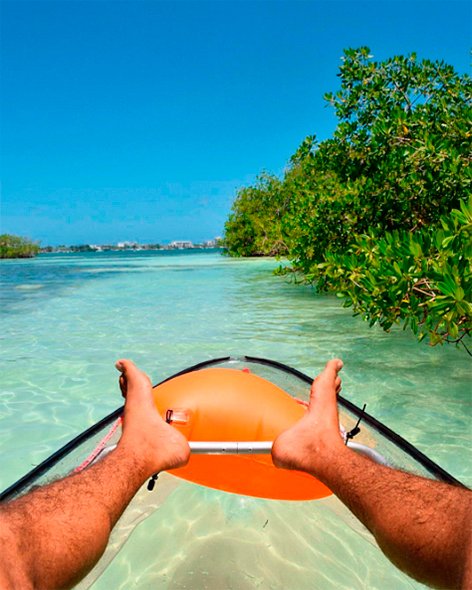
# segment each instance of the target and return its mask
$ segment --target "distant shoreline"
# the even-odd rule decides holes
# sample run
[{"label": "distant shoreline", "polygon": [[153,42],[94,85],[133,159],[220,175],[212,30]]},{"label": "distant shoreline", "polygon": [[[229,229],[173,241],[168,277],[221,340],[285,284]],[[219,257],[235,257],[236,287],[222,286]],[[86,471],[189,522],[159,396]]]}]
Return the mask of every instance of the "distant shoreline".
[{"label": "distant shoreline", "polygon": [[221,238],[214,238],[216,239],[206,241],[202,243],[194,243],[190,241],[174,241],[169,244],[141,244],[134,242],[124,242],[116,244],[106,244],[98,245],[94,244],[50,246],[39,248],[39,254],[52,253],[65,253],[88,252],[105,252],[116,251],[120,252],[127,251],[156,251],[181,250],[222,249]]},{"label": "distant shoreline", "polygon": [[37,254],[91,252],[130,251],[192,250],[213,249],[223,249],[223,240],[220,236],[198,243],[194,243],[189,240],[179,240],[173,241],[168,244],[153,243],[151,244],[141,244],[137,242],[125,241],[114,244],[87,244],[50,246],[40,247],[39,243],[31,241],[30,239],[10,234],[2,234],[0,237],[0,259],[34,258]]},{"label": "distant shoreline", "polygon": [[126,252],[134,252],[138,253],[147,252],[176,252],[199,251],[217,251],[222,252],[225,248],[218,246],[195,246],[191,248],[171,248],[167,247],[155,248],[106,248],[98,250],[99,249],[88,249],[62,248],[48,249],[44,248],[39,251],[38,255],[61,254],[73,254],[94,253],[99,254],[113,252],[121,253]]}]

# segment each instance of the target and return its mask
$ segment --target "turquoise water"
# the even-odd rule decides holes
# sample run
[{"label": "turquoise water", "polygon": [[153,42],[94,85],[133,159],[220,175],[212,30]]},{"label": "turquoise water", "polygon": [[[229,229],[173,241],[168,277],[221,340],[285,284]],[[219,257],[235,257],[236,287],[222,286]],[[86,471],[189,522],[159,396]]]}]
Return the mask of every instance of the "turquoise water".
[{"label": "turquoise water", "polygon": [[[130,357],[156,381],[201,360],[219,356],[248,354],[276,359],[314,376],[327,359],[337,355],[345,361],[343,395],[360,405],[366,401],[369,412],[400,433],[465,484],[472,485],[471,428],[471,360],[465,353],[452,347],[431,348],[398,329],[389,335],[351,316],[334,297],[316,296],[310,288],[288,284],[270,272],[278,264],[271,259],[235,260],[220,256],[218,252],[191,251],[187,252],[147,252],[44,255],[26,261],[2,261],[0,267],[2,286],[2,327],[0,437],[2,460],[0,488],[6,487],[64,443],[121,404],[114,362],[119,357]],[[213,492],[205,492],[217,506],[231,504],[230,514],[237,514],[239,500]],[[210,528],[211,517],[203,522]],[[274,519],[283,512],[274,510]],[[289,514],[292,505],[282,509]]]},{"label": "turquoise water", "polygon": [[431,348],[399,330],[389,334],[372,328],[341,307],[335,298],[314,295],[310,288],[290,285],[270,273],[277,263],[269,259],[237,260],[222,257],[218,252],[196,251],[47,255],[25,261],[2,261],[0,268],[2,282],[1,429],[2,469],[0,473],[0,487],[5,487],[74,435],[120,405],[113,362],[120,357],[131,357],[157,381],[194,362],[231,353],[270,357],[314,375],[330,357],[339,356],[344,360],[344,394],[356,403],[368,402],[368,411],[395,429],[451,472],[472,485],[471,437],[471,360],[465,353],[452,347]]}]

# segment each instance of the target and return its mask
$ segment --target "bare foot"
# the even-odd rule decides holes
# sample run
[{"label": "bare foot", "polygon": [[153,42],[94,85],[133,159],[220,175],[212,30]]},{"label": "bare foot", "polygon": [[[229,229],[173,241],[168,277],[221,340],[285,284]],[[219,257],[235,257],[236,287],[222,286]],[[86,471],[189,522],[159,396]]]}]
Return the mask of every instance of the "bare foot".
[{"label": "bare foot", "polygon": [[184,465],[188,462],[190,451],[188,443],[183,435],[163,420],[156,408],[152,396],[152,387],[148,376],[140,370],[130,360],[118,360],[115,367],[122,373],[120,377],[120,387],[126,400],[123,417],[123,431],[119,446],[131,451],[142,461],[148,476],[160,471],[171,469]]},{"label": "bare foot", "polygon": [[332,456],[344,446],[339,430],[339,421],[337,407],[337,394],[341,388],[341,380],[338,374],[343,365],[342,360],[336,359],[328,362],[322,372],[314,381],[311,388],[309,407],[305,416],[289,429],[284,432],[275,440],[272,450],[272,458],[275,466],[288,469],[295,469],[308,472],[314,475],[322,475],[324,468]]}]

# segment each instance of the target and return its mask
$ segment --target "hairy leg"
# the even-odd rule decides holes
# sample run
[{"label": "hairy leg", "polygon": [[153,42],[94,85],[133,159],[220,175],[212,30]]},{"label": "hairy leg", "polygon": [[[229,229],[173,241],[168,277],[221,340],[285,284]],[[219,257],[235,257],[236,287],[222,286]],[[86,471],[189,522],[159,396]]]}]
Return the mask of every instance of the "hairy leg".
[{"label": "hairy leg", "polygon": [[439,587],[466,588],[472,579],[470,553],[472,549],[471,521],[472,513],[472,495],[470,491],[399,471],[377,464],[354,452],[344,445],[339,433],[336,394],[340,387],[338,373],[342,366],[341,360],[329,361],[323,373],[313,382],[308,412],[298,423],[278,437],[274,444],[272,453],[275,466],[306,471],[326,484],[374,535],[381,549],[396,566],[422,582]]},{"label": "hairy leg", "polygon": [[122,513],[139,488],[153,473],[183,465],[188,461],[189,449],[186,439],[160,417],[153,404],[150,379],[129,361],[123,360],[117,362],[117,368],[123,373],[120,381],[126,400],[123,421],[123,433],[116,450],[85,470],[32,492],[19,499],[0,507],[0,587],[25,590],[29,588],[44,589],[70,588],[89,572],[105,550],[111,530]]}]

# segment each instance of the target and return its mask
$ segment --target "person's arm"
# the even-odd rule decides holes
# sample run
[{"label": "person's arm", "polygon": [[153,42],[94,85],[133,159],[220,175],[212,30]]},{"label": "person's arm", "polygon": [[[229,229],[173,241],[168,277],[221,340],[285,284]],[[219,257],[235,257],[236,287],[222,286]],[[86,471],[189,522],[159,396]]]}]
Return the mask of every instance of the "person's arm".
[{"label": "person's arm", "polygon": [[345,446],[340,436],[336,398],[340,385],[338,373],[342,366],[341,361],[330,361],[325,370],[314,382],[308,412],[296,425],[278,437],[273,446],[273,460],[276,466],[306,471],[326,484],[336,495],[373,534],[385,555],[398,567],[421,582],[443,588],[471,588],[472,579],[470,554],[472,550],[472,495],[470,491],[389,468],[375,463]]},{"label": "person's arm", "polygon": [[159,416],[153,404],[149,379],[128,361],[121,361],[116,365],[125,375],[127,385],[125,409],[123,419],[123,433],[117,448],[103,459],[83,471],[33,491],[25,496],[0,507],[0,587],[18,590],[70,588],[89,572],[104,552],[112,528],[141,485],[154,473],[186,464],[189,456],[189,448],[186,439]]}]

